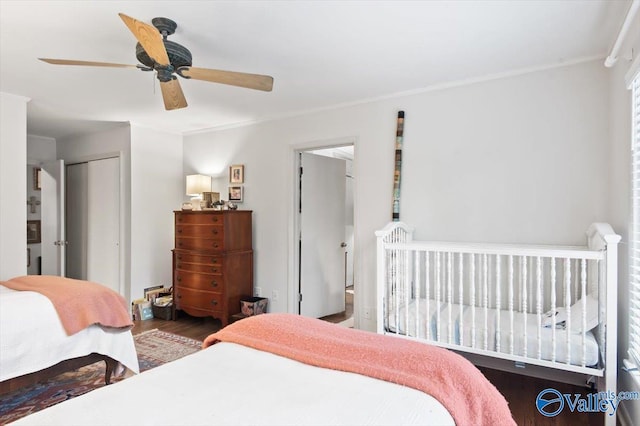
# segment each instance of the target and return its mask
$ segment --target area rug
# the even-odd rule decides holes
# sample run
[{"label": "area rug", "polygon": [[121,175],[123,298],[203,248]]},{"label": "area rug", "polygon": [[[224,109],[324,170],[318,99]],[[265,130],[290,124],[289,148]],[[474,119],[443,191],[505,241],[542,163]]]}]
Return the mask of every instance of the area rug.
[{"label": "area rug", "polygon": [[[81,368],[75,371],[61,374],[44,382],[0,396],[0,425],[5,425],[27,415],[91,391],[104,385],[104,376],[105,366],[104,362],[98,362]],[[202,342],[155,329],[144,332],[134,337],[141,372],[151,369],[168,362],[173,361],[200,350]],[[126,379],[116,377],[111,382],[115,382]]]}]

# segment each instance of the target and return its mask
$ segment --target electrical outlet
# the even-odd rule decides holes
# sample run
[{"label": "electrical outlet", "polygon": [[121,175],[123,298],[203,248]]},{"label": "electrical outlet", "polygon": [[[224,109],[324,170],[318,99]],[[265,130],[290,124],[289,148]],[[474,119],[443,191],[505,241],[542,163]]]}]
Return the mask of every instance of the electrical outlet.
[{"label": "electrical outlet", "polygon": [[260,297],[262,292],[261,287],[255,287],[254,290],[254,296],[259,297]]},{"label": "electrical outlet", "polygon": [[278,292],[277,290],[273,290],[272,293],[272,299],[273,301],[277,301],[279,296]]},{"label": "electrical outlet", "polygon": [[365,321],[366,320],[370,320],[371,318],[371,308],[366,306],[363,313]]}]

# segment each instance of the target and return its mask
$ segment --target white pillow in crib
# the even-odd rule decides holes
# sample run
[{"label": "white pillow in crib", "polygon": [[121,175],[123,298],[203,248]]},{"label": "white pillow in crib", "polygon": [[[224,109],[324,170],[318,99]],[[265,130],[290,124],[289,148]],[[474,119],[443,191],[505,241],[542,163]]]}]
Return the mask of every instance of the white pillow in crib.
[{"label": "white pillow in crib", "polygon": [[[554,324],[557,329],[565,329],[567,317],[565,307],[556,307],[555,313],[551,310],[545,313],[542,320],[542,327],[551,328]],[[598,302],[596,298],[589,293],[586,297],[586,331],[590,331],[598,325]],[[574,333],[582,333],[582,307],[583,299],[581,298],[571,306],[571,328]]]}]

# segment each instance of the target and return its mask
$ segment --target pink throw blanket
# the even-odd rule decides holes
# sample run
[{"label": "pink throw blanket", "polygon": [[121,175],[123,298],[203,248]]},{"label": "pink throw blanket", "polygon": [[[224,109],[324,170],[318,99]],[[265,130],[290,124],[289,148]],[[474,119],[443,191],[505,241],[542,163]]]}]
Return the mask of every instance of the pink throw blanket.
[{"label": "pink throw blanket", "polygon": [[31,275],[13,278],[7,281],[0,281],[1,285],[16,290],[38,292],[49,298],[55,308],[67,334],[72,335],[94,324],[98,324],[105,327],[129,329],[133,326],[126,302],[123,297],[114,291],[102,285],[87,281],[55,276],[37,275]]},{"label": "pink throw blanket", "polygon": [[348,329],[319,320],[290,314],[274,314],[252,316],[234,323],[207,337],[203,343],[203,349],[220,341],[235,343],[261,350],[319,367],[360,374],[406,386],[422,391],[436,398],[451,414],[457,425],[515,425],[506,400],[475,366],[461,356],[445,349],[399,338],[360,330]]}]

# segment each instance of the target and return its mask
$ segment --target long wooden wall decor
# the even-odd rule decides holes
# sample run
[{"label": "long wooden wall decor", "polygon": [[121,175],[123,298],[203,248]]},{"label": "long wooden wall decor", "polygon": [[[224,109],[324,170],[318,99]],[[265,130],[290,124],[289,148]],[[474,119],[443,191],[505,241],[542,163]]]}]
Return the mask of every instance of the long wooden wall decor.
[{"label": "long wooden wall decor", "polygon": [[402,155],[404,124],[404,118],[405,114],[404,111],[399,111],[397,117],[397,127],[395,147],[395,160],[394,181],[393,192],[392,215],[392,221],[400,221],[400,191],[401,177]]}]

